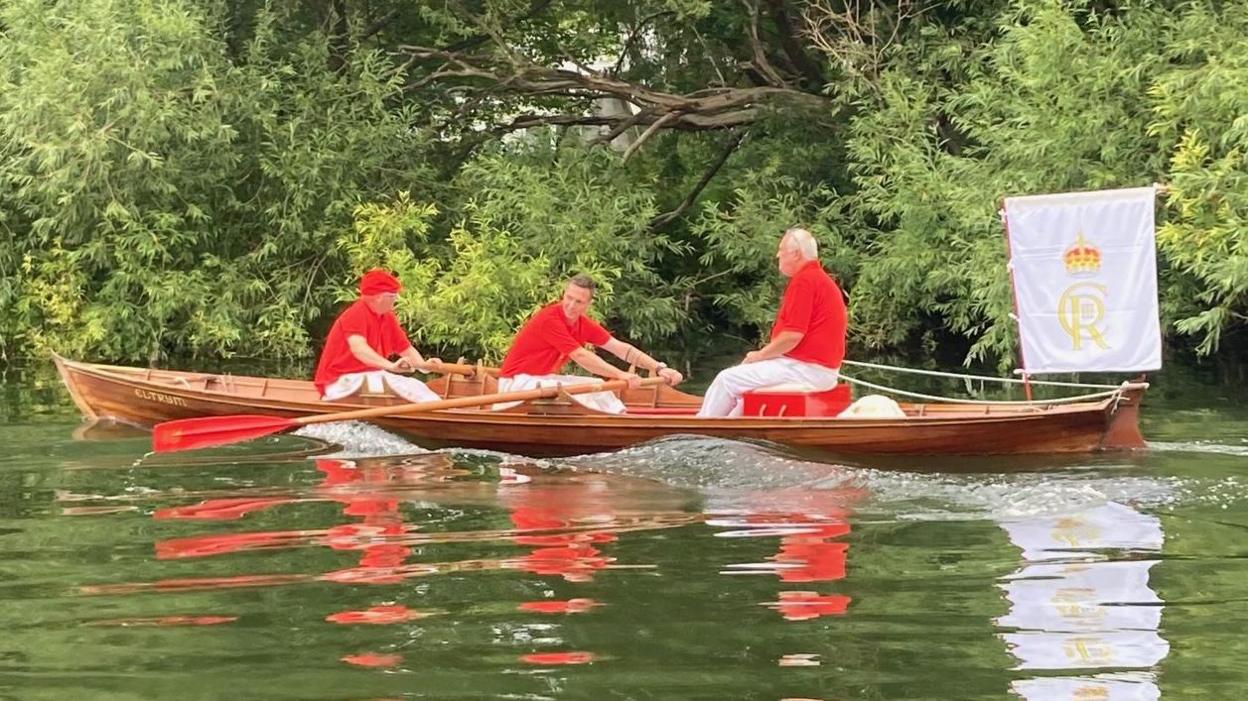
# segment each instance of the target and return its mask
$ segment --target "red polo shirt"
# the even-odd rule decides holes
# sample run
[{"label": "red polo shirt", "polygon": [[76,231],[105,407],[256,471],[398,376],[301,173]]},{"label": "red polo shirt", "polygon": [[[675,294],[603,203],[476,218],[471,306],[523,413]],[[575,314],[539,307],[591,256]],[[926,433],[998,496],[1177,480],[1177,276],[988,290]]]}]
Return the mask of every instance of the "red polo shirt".
[{"label": "red polo shirt", "polygon": [[847,323],[847,313],[844,298],[839,287],[824,270],[818,261],[809,261],[789,280],[771,335],[772,340],[781,332],[787,330],[798,331],[804,334],[797,346],[787,353],[786,357],[839,369],[845,354]]},{"label": "red polo shirt", "polygon": [[364,337],[370,347],[386,359],[413,347],[393,312],[377,314],[361,299],[349,306],[336,320],[331,328],[322,351],[314,378],[314,383],[322,394],[327,386],[346,374],[378,370],[363,363],[351,352],[348,342],[349,336],[358,335]]},{"label": "red polo shirt", "polygon": [[575,322],[569,323],[558,301],[542,308],[525,324],[517,335],[503,363],[500,373],[501,377],[513,377],[519,374],[538,375],[552,374],[563,366],[572,352],[588,343],[597,346],[605,345],[611,338],[609,332],[591,318],[581,315]]}]

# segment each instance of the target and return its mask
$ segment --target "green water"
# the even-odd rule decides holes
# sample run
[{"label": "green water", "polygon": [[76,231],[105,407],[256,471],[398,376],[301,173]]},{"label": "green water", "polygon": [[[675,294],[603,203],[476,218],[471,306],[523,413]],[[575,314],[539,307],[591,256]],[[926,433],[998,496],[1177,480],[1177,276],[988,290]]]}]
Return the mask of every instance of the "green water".
[{"label": "green water", "polygon": [[[911,465],[829,464],[759,446],[712,439],[676,438],[610,455],[541,462],[473,451],[430,453],[362,424],[192,455],[149,457],[147,438],[98,428],[86,431],[48,367],[5,370],[0,426],[0,699],[380,699],[403,698],[604,699],[1082,699],[1228,698],[1248,682],[1243,631],[1247,623],[1248,411],[1240,400],[1246,388],[1207,372],[1167,371],[1146,399],[1144,431],[1153,447],[1144,455],[1028,460],[940,461],[917,459]],[[399,456],[336,458],[319,438],[341,442],[351,454],[401,451]]]}]

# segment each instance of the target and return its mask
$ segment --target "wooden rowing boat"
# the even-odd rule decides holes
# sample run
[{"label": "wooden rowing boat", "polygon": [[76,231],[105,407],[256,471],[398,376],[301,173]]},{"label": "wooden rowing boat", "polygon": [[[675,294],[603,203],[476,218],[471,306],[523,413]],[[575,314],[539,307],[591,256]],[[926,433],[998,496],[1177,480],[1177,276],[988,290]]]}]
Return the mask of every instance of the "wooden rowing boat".
[{"label": "wooden rowing boat", "polygon": [[[1111,396],[1096,400],[1064,404],[1005,405],[969,402],[901,404],[907,417],[891,419],[851,418],[756,417],[701,419],[693,416],[702,398],[664,386],[625,391],[623,397],[629,412],[621,416],[594,413],[565,398],[524,403],[509,410],[461,409],[420,414],[383,416],[374,422],[429,447],[453,446],[491,449],[536,457],[579,454],[614,450],[670,435],[691,434],[764,441],[849,455],[980,455],[1088,452],[1144,448],[1138,425],[1139,404],[1147,384],[1129,382]],[[290,417],[335,412],[401,402],[396,398],[373,396],[353,397],[351,402],[322,402],[310,381],[113,366],[72,361],[58,356],[54,360],[75,403],[87,418],[114,420],[146,428],[173,419],[238,414],[261,414]],[[433,380],[429,385],[445,398],[495,392],[495,380],[483,374],[480,378],[451,375]]]}]

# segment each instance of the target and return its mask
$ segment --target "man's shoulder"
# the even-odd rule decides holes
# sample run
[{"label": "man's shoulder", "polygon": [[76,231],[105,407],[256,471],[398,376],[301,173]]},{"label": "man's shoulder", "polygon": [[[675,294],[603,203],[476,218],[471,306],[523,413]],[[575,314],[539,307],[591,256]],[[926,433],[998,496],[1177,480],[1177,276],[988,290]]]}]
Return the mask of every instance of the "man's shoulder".
[{"label": "man's shoulder", "polygon": [[821,264],[817,266],[812,266],[802,271],[804,279],[807,283],[823,287],[838,288],[836,281],[826,270]]},{"label": "man's shoulder", "polygon": [[350,305],[339,314],[336,324],[370,325],[384,323],[391,319],[397,324],[397,316],[392,312],[381,314],[374,313],[363,300],[358,300]]},{"label": "man's shoulder", "polygon": [[356,300],[341,310],[337,315],[336,322],[351,318],[358,315],[363,307],[362,300]]},{"label": "man's shoulder", "polygon": [[541,307],[530,315],[526,321],[525,326],[542,323],[547,321],[551,318],[553,313],[557,310],[557,303],[549,303]]},{"label": "man's shoulder", "polygon": [[610,331],[606,328],[604,324],[586,315],[582,315],[579,320],[581,325],[582,330],[589,330],[594,332],[603,333],[610,335]]}]

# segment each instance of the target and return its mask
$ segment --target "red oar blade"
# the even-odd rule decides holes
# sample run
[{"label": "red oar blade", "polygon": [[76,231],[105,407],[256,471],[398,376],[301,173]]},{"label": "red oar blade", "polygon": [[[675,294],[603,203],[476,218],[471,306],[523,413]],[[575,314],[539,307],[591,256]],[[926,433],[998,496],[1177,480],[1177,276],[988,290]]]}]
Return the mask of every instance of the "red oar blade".
[{"label": "red oar blade", "polygon": [[300,426],[298,422],[287,418],[259,415],[230,415],[184,419],[160,423],[155,427],[153,435],[153,447],[156,452],[172,452],[224,445],[254,439]]}]

